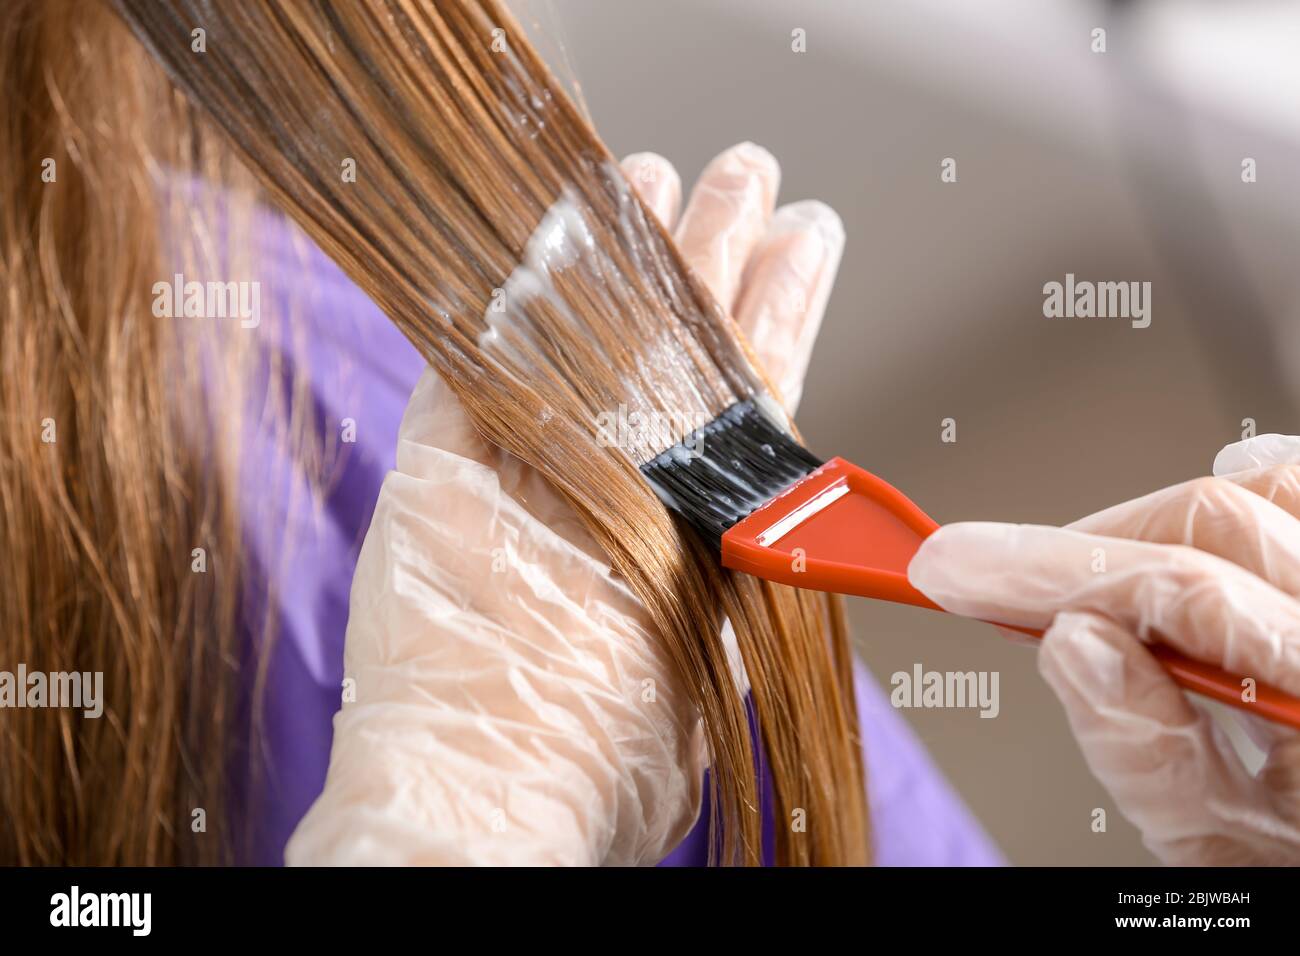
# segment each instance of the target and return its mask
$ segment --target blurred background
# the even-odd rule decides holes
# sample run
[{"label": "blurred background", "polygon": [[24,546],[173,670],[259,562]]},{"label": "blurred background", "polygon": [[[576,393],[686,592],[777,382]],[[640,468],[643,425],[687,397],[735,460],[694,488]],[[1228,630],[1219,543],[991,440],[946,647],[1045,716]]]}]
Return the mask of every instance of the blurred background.
[{"label": "blurred background", "polygon": [[[785,169],[781,201],[821,198],[842,215],[849,240],[809,378],[798,422],[813,450],[846,456],[895,483],[940,521],[977,519],[1060,524],[1148,491],[1209,472],[1215,454],[1253,419],[1259,432],[1297,432],[1300,202],[1300,5],[1276,2],[1086,2],[1082,0],[654,0],[534,0],[519,12],[542,23],[579,83],[598,129],[616,155],[651,149],[674,161],[687,188],[712,155],[746,138],[771,149]],[[1020,864],[1139,864],[1155,862],[1085,767],[1053,696],[1037,675],[1033,650],[1007,643],[984,624],[856,599],[850,608],[859,651],[883,684],[900,669],[1000,671],[1000,716],[981,720],[976,710],[905,710],[911,725],[1011,861]],[[1152,323],[1140,330],[1121,319],[1046,319],[1042,286],[1070,272],[1082,280],[1152,282]],[[1107,808],[1108,832],[1092,833],[1092,809]],[[940,182],[940,163],[955,158],[957,182]],[[944,418],[956,419],[957,442],[940,441]],[[1242,183],[1245,158],[1256,161],[1257,183]],[[1096,28],[1106,30],[1106,53],[1091,52]],[[806,53],[791,51],[795,29],[806,31]]]}]

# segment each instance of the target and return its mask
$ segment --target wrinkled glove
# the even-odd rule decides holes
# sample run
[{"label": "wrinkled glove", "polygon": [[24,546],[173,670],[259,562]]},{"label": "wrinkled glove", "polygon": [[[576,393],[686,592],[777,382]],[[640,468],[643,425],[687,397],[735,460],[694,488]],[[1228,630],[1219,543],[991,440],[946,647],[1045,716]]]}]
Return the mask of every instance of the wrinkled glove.
[{"label": "wrinkled glove", "polygon": [[1186,654],[1300,696],[1300,438],[1269,434],[1228,446],[1216,458],[1213,478],[1196,479],[1102,511],[1064,529],[984,523],[955,524],[942,528],[925,542],[909,567],[910,582],[945,609],[974,617],[1047,630],[1039,654],[1039,670],[1058,696],[1089,766],[1158,859],[1178,865],[1300,864],[1300,733],[1249,717],[1251,736],[1267,755],[1257,774],[1248,772],[1222,728],[1190,701],[1142,645],[1158,639]]},{"label": "wrinkled glove", "polygon": [[[400,432],[396,468],[385,480],[354,576],[346,640],[344,705],[337,715],[326,787],[295,832],[285,852],[290,864],[640,864],[657,862],[686,835],[698,815],[706,758],[700,721],[656,641],[648,616],[565,502],[535,471],[480,438],[453,394],[428,370],[411,398]],[[674,232],[686,259],[737,319],[791,407],[796,400],[843,246],[843,231],[835,212],[817,202],[796,203],[773,212],[780,170],[768,152],[746,143],[719,155],[704,172],[678,224],[681,184],[671,165],[651,153],[628,157],[623,170],[657,216]]]}]

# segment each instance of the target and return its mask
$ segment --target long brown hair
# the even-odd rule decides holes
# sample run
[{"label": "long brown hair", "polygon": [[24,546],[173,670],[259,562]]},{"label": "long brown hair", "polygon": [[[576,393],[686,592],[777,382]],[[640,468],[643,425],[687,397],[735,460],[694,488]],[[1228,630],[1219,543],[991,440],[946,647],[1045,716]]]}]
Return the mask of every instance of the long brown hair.
[{"label": "long brown hair", "polygon": [[[712,761],[713,809],[725,826],[722,862],[758,862],[761,842],[756,760],[767,762],[774,780],[777,859],[792,864],[857,863],[868,859],[868,827],[847,640],[839,601],[721,571],[716,556],[662,506],[638,471],[650,447],[605,448],[595,433],[601,414],[623,406],[664,421],[695,421],[766,388],[734,325],[684,264],[668,236],[634,196],[596,135],[559,88],[502,5],[492,0],[237,4],[114,0],[114,5],[177,85],[222,130],[267,191],[382,308],[457,393],[483,435],[536,468],[568,499],[651,614],[663,645],[703,721]],[[566,233],[566,256],[538,267],[548,287],[543,296],[522,292],[510,282],[544,219],[559,212]],[[718,630],[723,616],[731,620],[751,683],[762,748],[753,752],[745,706]],[[129,645],[179,610],[149,604],[136,619],[115,619],[84,640]],[[183,496],[173,496],[178,527],[159,527],[128,546],[150,554],[189,535]],[[111,257],[121,315],[140,319],[141,276]],[[108,468],[71,509],[48,508],[50,531],[95,508],[113,474]],[[44,281],[22,301],[36,307],[20,324],[57,321],[59,304]],[[35,603],[21,622],[34,634],[49,606]],[[60,572],[65,583],[77,576],[80,554],[70,551]],[[13,258],[29,262],[33,245],[19,236]],[[149,414],[166,417],[165,396],[159,391]],[[125,778],[140,768],[126,755],[117,764]],[[155,486],[174,471],[154,461]],[[193,48],[194,30],[203,30],[204,51]],[[142,819],[137,829],[147,835],[157,824]],[[191,680],[191,700],[208,691]],[[102,429],[91,408],[87,424]]]},{"label": "long brown hair", "polygon": [[80,709],[5,709],[0,719],[0,861],[24,864],[153,864],[228,860],[226,765],[235,719],[234,660],[240,597],[238,530],[233,495],[234,444],[192,414],[201,352],[208,352],[213,376],[229,370],[216,352],[151,314],[152,285],[165,276],[159,230],[169,211],[155,183],[158,170],[197,167],[238,176],[219,140],[202,134],[191,109],[107,8],[66,0],[11,0],[0,13],[0,486],[0,661],[5,669],[102,676],[102,717],[86,718]]}]

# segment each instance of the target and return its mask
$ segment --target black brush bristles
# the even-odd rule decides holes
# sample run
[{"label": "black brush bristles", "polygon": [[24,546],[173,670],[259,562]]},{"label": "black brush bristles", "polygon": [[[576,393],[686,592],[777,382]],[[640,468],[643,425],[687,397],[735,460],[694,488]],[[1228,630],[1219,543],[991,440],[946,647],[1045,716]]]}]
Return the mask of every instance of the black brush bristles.
[{"label": "black brush bristles", "polygon": [[722,534],[758,508],[823,464],[784,430],[774,424],[752,399],[732,404],[717,417],[641,467],[642,472],[666,506],[686,518],[708,541],[720,550]]}]

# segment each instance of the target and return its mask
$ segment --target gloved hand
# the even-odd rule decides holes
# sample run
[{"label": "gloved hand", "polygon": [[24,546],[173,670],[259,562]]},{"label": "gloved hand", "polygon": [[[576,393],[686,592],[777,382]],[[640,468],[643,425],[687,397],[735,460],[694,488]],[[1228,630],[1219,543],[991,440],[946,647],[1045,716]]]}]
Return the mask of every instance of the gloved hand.
[{"label": "gloved hand", "polygon": [[1062,529],[982,523],[952,524],[928,538],[908,568],[911,583],[947,610],[984,619],[1047,630],[1038,656],[1039,670],[1060,698],[1084,756],[1123,814],[1142,831],[1146,845],[1166,864],[1300,864],[1300,734],[1250,717],[1252,736],[1267,754],[1258,774],[1248,773],[1221,727],[1190,701],[1142,646],[1145,640],[1162,640],[1184,653],[1297,695],[1300,689],[1300,438],[1268,435],[1227,446],[1216,459],[1213,478],[1196,479],[1102,511]]},{"label": "gloved hand", "polygon": [[[637,864],[657,862],[683,838],[698,815],[705,758],[700,722],[654,639],[649,618],[568,506],[536,472],[481,439],[453,395],[431,371],[415,389],[401,427],[396,468],[385,480],[353,580],[344,670],[356,693],[336,715],[327,784],[286,848],[289,864]],[[770,154],[748,143],[722,153],[706,168],[678,224],[681,188],[676,172],[663,158],[643,153],[625,160],[624,171],[659,219],[674,230],[685,257],[744,329],[789,403],[796,399],[844,242],[836,213],[818,202],[800,202],[773,212],[780,170]]]}]

